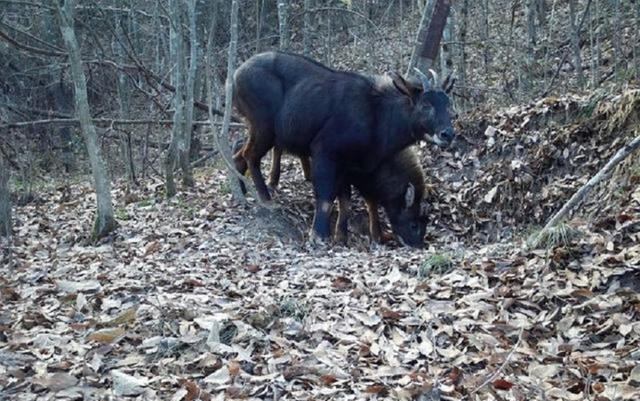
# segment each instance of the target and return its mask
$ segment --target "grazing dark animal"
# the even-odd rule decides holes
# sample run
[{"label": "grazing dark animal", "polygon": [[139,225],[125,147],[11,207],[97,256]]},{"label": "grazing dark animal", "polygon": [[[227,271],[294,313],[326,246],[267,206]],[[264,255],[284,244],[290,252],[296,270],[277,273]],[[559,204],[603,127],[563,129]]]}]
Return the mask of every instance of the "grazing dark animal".
[{"label": "grazing dark animal", "polygon": [[[372,175],[365,176],[357,175],[349,175],[347,179],[360,193],[366,201],[369,218],[369,230],[372,241],[379,243],[381,239],[381,232],[378,211],[378,205],[382,206],[391,224],[392,230],[402,244],[414,247],[423,247],[426,227],[426,218],[422,201],[425,193],[425,178],[423,170],[413,149],[409,147],[401,151],[380,165]],[[338,196],[339,206],[338,220],[336,224],[336,239],[340,242],[346,242],[347,236],[347,223],[350,207],[350,186],[345,186]]]},{"label": "grazing dark animal", "polygon": [[304,157],[311,157],[311,172],[316,200],[313,232],[322,238],[330,237],[330,215],[332,203],[347,184],[347,175],[366,177],[376,169],[382,161],[410,145],[428,136],[440,144],[448,145],[454,136],[451,120],[449,99],[445,91],[435,87],[425,76],[421,76],[421,84],[416,84],[396,74],[392,78],[380,76],[369,76],[333,70],[305,57],[281,52],[269,52],[254,56],[240,66],[234,76],[234,104],[249,124],[249,138],[244,146],[234,157],[236,168],[243,174],[249,168],[258,193],[264,201],[271,198],[260,169],[260,159],[273,147]]}]

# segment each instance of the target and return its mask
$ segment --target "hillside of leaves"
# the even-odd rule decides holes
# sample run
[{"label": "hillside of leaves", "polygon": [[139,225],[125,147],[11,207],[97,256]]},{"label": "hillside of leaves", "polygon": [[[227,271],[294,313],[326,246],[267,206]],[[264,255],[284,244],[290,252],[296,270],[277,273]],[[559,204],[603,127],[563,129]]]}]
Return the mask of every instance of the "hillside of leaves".
[{"label": "hillside of leaves", "polygon": [[281,190],[276,194],[277,210],[261,210],[251,199],[246,206],[231,202],[222,169],[199,170],[196,188],[165,201],[161,181],[127,193],[121,185],[114,190],[120,228],[114,236],[95,246],[87,242],[95,198],[89,185],[53,186],[42,191],[41,200],[17,208],[13,247],[3,246],[0,274],[0,399],[23,400],[129,399],[148,400],[351,400],[374,399],[421,400],[636,400],[640,398],[640,182],[639,155],[631,156],[602,187],[596,189],[568,225],[540,249],[528,249],[524,240],[534,227],[541,224],[628,139],[639,131],[640,92],[630,89],[616,95],[568,96],[498,111],[480,110],[460,122],[457,145],[448,152],[425,146],[420,149],[430,182],[429,248],[425,250],[401,249],[392,242],[371,248],[362,234],[364,212],[359,205],[353,221],[350,247],[309,248],[304,241],[312,213],[311,187],[303,181],[298,162],[286,158]]}]

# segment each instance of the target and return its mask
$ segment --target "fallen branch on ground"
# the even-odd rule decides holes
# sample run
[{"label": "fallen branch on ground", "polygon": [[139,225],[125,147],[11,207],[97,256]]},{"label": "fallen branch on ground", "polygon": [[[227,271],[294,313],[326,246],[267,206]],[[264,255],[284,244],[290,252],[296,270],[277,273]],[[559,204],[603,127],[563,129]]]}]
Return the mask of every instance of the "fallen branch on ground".
[{"label": "fallen branch on ground", "polygon": [[574,208],[597,184],[606,179],[615,167],[627,157],[640,147],[640,135],[618,150],[618,152],[608,161],[606,165],[574,194],[555,215],[551,218],[532,243],[535,248],[546,231],[552,228],[565,218]]}]

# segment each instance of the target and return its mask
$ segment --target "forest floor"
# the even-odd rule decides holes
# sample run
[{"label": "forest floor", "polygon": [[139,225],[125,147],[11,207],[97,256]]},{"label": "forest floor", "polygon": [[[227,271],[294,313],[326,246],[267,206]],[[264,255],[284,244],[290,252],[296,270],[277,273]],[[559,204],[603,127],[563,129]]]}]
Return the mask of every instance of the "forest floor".
[{"label": "forest floor", "polygon": [[15,232],[11,248],[5,247],[0,274],[0,399],[22,400],[131,398],[173,400],[350,400],[373,399],[428,400],[639,400],[640,388],[640,157],[634,154],[581,207],[580,214],[553,232],[539,249],[529,248],[525,239],[639,130],[640,92],[629,90],[616,96],[548,98],[531,105],[493,112],[478,110],[460,122],[458,143],[451,151],[420,147],[431,188],[427,250],[405,249],[392,242],[372,248],[365,239],[363,206],[357,204],[349,247],[310,248],[304,243],[312,215],[311,186],[304,182],[297,162],[287,158],[280,191],[276,195],[277,210],[263,211],[252,201],[247,205],[232,204],[223,172],[212,168],[198,172],[196,187],[167,202],[159,180],[125,194],[122,184],[113,189],[120,227],[115,235],[95,246],[86,242],[96,198],[87,184],[42,191],[41,201],[15,208]]}]

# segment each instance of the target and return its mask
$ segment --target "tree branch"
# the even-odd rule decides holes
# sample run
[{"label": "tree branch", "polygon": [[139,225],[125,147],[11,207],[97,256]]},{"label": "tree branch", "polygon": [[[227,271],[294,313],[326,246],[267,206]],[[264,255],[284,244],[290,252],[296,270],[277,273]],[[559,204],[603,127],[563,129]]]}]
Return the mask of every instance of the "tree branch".
[{"label": "tree branch", "polygon": [[[127,125],[146,125],[150,124],[159,125],[172,125],[174,121],[170,120],[152,120],[154,119],[140,120],[112,119],[102,118],[92,119],[92,121],[95,125],[104,126]],[[8,123],[0,125],[0,129],[7,128],[20,128],[37,125],[60,124],[71,124],[75,125],[79,124],[79,120],[75,118],[55,118],[51,119],[18,122]],[[215,122],[212,123],[207,120],[203,121],[194,121],[193,126],[204,126],[212,124],[217,125],[221,125],[221,123]],[[244,124],[238,123],[232,123],[231,126],[239,128],[245,127]]]}]

